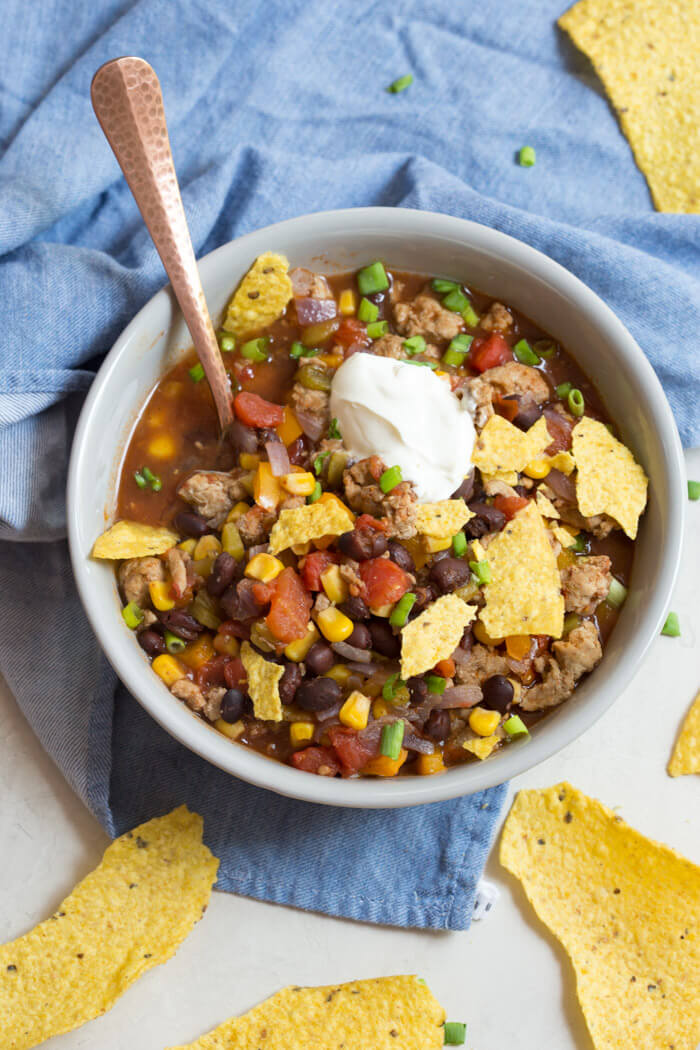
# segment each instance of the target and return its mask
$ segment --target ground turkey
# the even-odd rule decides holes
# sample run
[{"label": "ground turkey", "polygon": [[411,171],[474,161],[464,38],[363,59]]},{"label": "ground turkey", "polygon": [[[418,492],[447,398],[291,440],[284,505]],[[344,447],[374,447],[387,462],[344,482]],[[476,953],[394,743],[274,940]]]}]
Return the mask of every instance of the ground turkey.
[{"label": "ground turkey", "polygon": [[558,705],[570,696],[576,684],[583,674],[590,672],[602,658],[602,649],[597,629],[593,621],[585,621],[571,631],[567,638],[553,643],[553,655],[549,654],[536,658],[534,662],[535,668],[542,676],[542,680],[523,692],[520,703],[523,710],[530,711],[538,710]]},{"label": "ground turkey", "polygon": [[500,675],[507,676],[512,673],[505,657],[502,653],[488,647],[476,643],[470,651],[468,661],[456,663],[455,680],[457,684],[470,685],[481,687],[484,681],[494,675]]},{"label": "ground turkey", "polygon": [[172,582],[173,596],[179,598],[183,597],[188,588],[192,589],[195,582],[195,577],[192,567],[192,560],[190,555],[177,547],[173,547],[165,553],[164,557]]},{"label": "ground turkey", "polygon": [[222,699],[226,692],[225,688],[216,686],[208,688],[205,692],[195,683],[185,677],[175,682],[170,688],[171,693],[176,697],[184,701],[190,709],[202,715],[212,722],[217,720],[220,716]]},{"label": "ground turkey", "polygon": [[479,322],[480,327],[486,331],[505,333],[509,331],[513,324],[513,317],[507,308],[499,302],[494,301],[489,308],[488,312],[482,316]]},{"label": "ground turkey", "polygon": [[455,337],[463,328],[461,315],[445,308],[430,294],[424,291],[413,300],[405,303],[400,302],[395,304],[393,309],[396,328],[405,336],[422,335],[426,340],[447,341]]},{"label": "ground turkey", "polygon": [[178,495],[192,506],[207,522],[210,527],[217,527],[224,522],[228,513],[237,502],[246,498],[246,490],[240,478],[247,473],[238,468],[229,473],[221,472],[198,472],[190,476],[178,490]]},{"label": "ground turkey", "polygon": [[147,556],[126,561],[121,564],[118,571],[118,581],[126,602],[133,602],[142,607],[150,604],[149,583],[165,580],[165,567],[162,561],[157,557]]},{"label": "ground turkey", "polygon": [[327,430],[330,419],[330,397],[328,392],[321,390],[313,390],[304,386],[299,382],[294,382],[291,394],[291,405],[295,413],[311,419],[312,427],[304,426],[305,433],[315,441]]},{"label": "ground turkey", "polygon": [[615,521],[606,514],[597,515],[586,519],[572,502],[558,495],[545,484],[540,486],[543,493],[552,503],[559,514],[561,521],[566,524],[571,525],[580,530],[588,532],[600,539],[604,539],[615,529],[619,527]]},{"label": "ground turkey", "polygon": [[488,420],[494,413],[492,401],[493,395],[493,388],[478,376],[467,381],[465,385],[465,395],[472,400],[475,426],[480,430],[485,426]]},{"label": "ground turkey", "polygon": [[[394,334],[386,334],[372,344],[371,349],[372,353],[378,356],[388,357],[399,360],[405,360],[409,358],[409,355],[404,348],[404,339]],[[440,354],[436,346],[430,344],[426,344],[425,350],[421,353],[421,357],[438,360]]]},{"label": "ground turkey", "polygon": [[[235,521],[243,543],[246,548],[266,544],[271,530],[278,516],[278,512],[265,509],[256,504]],[[305,504],[305,498],[301,496],[290,496],[281,502],[278,511],[285,509],[293,509]]]},{"label": "ground turkey", "polygon": [[385,521],[390,535],[400,539],[410,538],[416,534],[417,497],[411,482],[402,482],[387,493],[383,492],[377,482],[386,468],[379,457],[373,456],[359,461],[344,472],[343,478],[346,500],[352,510],[359,514],[365,513]]},{"label": "ground turkey", "polygon": [[604,555],[576,559],[574,563],[561,571],[561,579],[566,611],[584,615],[591,615],[599,603],[607,597],[612,579],[610,558]]},{"label": "ground turkey", "polygon": [[546,402],[551,395],[549,384],[541,372],[530,366],[515,362],[508,363],[489,369],[482,374],[481,380],[489,385],[494,393],[504,397],[515,395],[522,397],[529,394],[538,404]]}]

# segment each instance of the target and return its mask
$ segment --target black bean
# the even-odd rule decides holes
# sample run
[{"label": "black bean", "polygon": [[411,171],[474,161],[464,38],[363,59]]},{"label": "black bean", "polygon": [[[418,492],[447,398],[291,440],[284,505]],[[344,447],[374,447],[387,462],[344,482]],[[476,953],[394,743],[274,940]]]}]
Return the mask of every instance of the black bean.
[{"label": "black bean", "polygon": [[424,728],[424,732],[433,739],[437,741],[442,741],[446,739],[450,730],[451,722],[448,710],[436,709],[431,712],[426,722]]},{"label": "black bean", "polygon": [[503,675],[494,675],[486,679],[482,684],[482,692],[483,694],[482,705],[488,709],[494,710],[505,713],[514,696],[514,688],[512,683]]},{"label": "black bean", "polygon": [[460,648],[466,652],[470,652],[472,648],[474,639],[473,633],[471,625],[468,625],[464,631],[460,643]]},{"label": "black bean", "polygon": [[472,501],[468,506],[475,516],[470,519],[464,526],[465,534],[470,538],[478,538],[492,531],[500,531],[506,523],[505,515],[498,509],[484,502]]},{"label": "black bean", "polygon": [[522,405],[518,413],[513,420],[513,424],[521,430],[526,431],[543,415],[543,408],[535,402],[531,402]]},{"label": "black bean", "polygon": [[368,627],[362,623],[356,623],[350,636],[346,639],[347,643],[361,649],[367,650],[372,648],[372,636]]},{"label": "black bean", "polygon": [[429,582],[425,586],[415,587],[416,600],[409,613],[409,620],[414,618],[427,608],[439,595],[438,589],[434,584]]},{"label": "black bean", "polygon": [[344,613],[349,618],[355,622],[369,619],[371,614],[369,608],[365,602],[360,597],[351,596],[339,606],[340,611]]},{"label": "black bean", "polygon": [[305,465],[308,458],[308,453],[307,442],[304,436],[302,435],[289,445],[287,449],[291,464],[296,465]]},{"label": "black bean", "polygon": [[470,474],[466,477],[460,485],[451,496],[452,499],[463,498],[466,502],[473,498],[475,487],[475,470],[472,470]]},{"label": "black bean", "polygon": [[342,553],[353,560],[362,561],[381,556],[387,549],[388,545],[386,536],[382,532],[378,532],[373,529],[355,529],[339,536],[336,544]]},{"label": "black bean", "polygon": [[303,710],[311,712],[318,712],[326,710],[340,701],[342,693],[339,684],[329,677],[319,677],[303,681],[295,693],[295,704]]},{"label": "black bean", "polygon": [[236,452],[255,453],[258,445],[258,440],[256,430],[243,424],[238,420],[235,419],[230,425],[227,432],[228,440]]},{"label": "black bean", "polygon": [[449,593],[466,584],[470,578],[471,571],[467,562],[453,557],[447,557],[437,562],[434,562],[430,570],[430,578],[437,586],[443,595]]},{"label": "black bean", "polygon": [[393,540],[389,540],[388,544],[389,558],[407,573],[414,574],[416,570],[414,561],[410,553],[399,541]]},{"label": "black bean", "polygon": [[407,686],[409,690],[411,703],[417,705],[426,699],[428,694],[427,684],[423,678],[415,675],[407,680]]},{"label": "black bean", "polygon": [[146,629],[138,633],[137,640],[144,651],[151,656],[155,656],[166,652],[166,645],[163,637],[156,631],[150,629]]},{"label": "black bean", "polygon": [[297,664],[292,662],[287,662],[281,679],[278,685],[278,689],[282,704],[291,705],[294,701],[296,692],[302,681],[302,676],[301,671]]},{"label": "black bean", "polygon": [[398,658],[400,651],[400,639],[394,635],[388,620],[379,618],[374,618],[369,621],[369,628],[372,640],[372,649],[384,656],[391,658]]},{"label": "black bean", "polygon": [[223,720],[229,723],[233,723],[239,720],[245,712],[247,695],[239,689],[235,688],[230,688],[224,695],[221,702],[221,716]]},{"label": "black bean", "polygon": [[306,668],[314,675],[320,675],[324,674],[332,667],[335,662],[335,656],[330,646],[326,642],[318,641],[312,645],[307,654],[305,660]]},{"label": "black bean", "polygon": [[173,523],[179,534],[194,538],[198,538],[204,535],[210,531],[206,520],[199,514],[189,511],[180,511],[174,516]]},{"label": "black bean", "polygon": [[159,613],[159,619],[163,626],[184,640],[189,642],[195,640],[204,628],[196,619],[184,610],[179,610],[175,609]]},{"label": "black bean", "polygon": [[214,597],[219,597],[235,581],[241,577],[243,572],[242,567],[232,555],[226,552],[222,552],[217,557],[212,567],[211,573],[207,579],[206,588],[209,594]]},{"label": "black bean", "polygon": [[255,581],[245,578],[228,587],[221,597],[220,602],[222,608],[228,617],[235,620],[244,621],[259,617],[266,609],[268,603],[259,603],[255,597],[253,591]]}]

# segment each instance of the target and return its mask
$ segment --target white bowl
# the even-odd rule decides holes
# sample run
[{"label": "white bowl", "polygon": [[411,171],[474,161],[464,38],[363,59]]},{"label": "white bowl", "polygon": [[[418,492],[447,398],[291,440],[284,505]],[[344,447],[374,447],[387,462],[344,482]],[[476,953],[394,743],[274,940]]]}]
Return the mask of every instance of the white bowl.
[{"label": "white bowl", "polygon": [[212,317],[218,317],[236,284],[257,255],[266,250],[283,252],[292,263],[333,272],[353,270],[378,256],[395,269],[455,277],[521,310],[566,347],[599,389],[612,418],[650,477],[649,506],[640,528],[629,594],[600,665],[563,705],[535,727],[530,739],[506,747],[487,760],[457,767],[440,776],[340,780],[300,772],[232,742],[190,712],[153,673],[133,634],[124,627],[112,565],[88,557],[94,541],[111,519],[121,457],[140,408],[160,376],[192,344],[169,287],[153,297],[125,329],[106,358],[85,401],[73,445],[68,484],[68,523],[72,563],[81,598],[95,633],[120,678],[153,718],[181,743],[220,768],[261,787],[304,800],[341,806],[387,808],[439,801],[496,785],[545,759],[583,733],[611,705],[630,680],[664,620],[679,563],[685,503],[681,449],[672,414],[660,384],[640,348],[609,308],[583,283],[558,264],[519,241],[478,224],[438,214],[399,209],[367,208],[313,214],[274,225],[225,245],[202,259],[199,268]]}]

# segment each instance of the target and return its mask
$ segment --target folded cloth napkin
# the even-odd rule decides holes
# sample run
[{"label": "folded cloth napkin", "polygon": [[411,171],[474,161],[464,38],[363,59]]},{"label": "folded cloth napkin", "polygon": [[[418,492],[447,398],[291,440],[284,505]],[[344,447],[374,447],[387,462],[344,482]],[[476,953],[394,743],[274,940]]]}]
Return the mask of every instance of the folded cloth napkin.
[{"label": "folded cloth napkin", "polygon": [[[399,811],[344,811],[288,801],[234,780],[189,753],[153,723],[117,681],[90,632],[73,585],[65,543],[64,482],[71,435],[80,403],[103,353],[136,310],[165,282],[158,258],[91,110],[88,90],[93,72],[110,57],[137,53],[151,62],[161,79],[185,205],[199,255],[250,229],[312,210],[375,204],[438,210],[480,221],[535,245],[571,269],[606,299],[644,348],[667,390],[686,444],[698,438],[700,295],[697,218],[654,213],[646,185],[589,65],[554,26],[566,0],[488,0],[465,8],[448,0],[377,5],[366,0],[269,0],[264,5],[222,0],[73,0],[46,0],[40,5],[4,0],[0,90],[0,459],[0,667],[34,729],[73,787],[112,834],[184,800],[204,815],[207,841],[221,859],[220,887],[260,898],[381,923],[456,928],[468,926],[475,892],[504,788],[445,803]],[[537,149],[536,167],[520,168],[514,156],[525,143]],[[407,92],[387,94],[385,85],[409,71],[416,78]]]}]

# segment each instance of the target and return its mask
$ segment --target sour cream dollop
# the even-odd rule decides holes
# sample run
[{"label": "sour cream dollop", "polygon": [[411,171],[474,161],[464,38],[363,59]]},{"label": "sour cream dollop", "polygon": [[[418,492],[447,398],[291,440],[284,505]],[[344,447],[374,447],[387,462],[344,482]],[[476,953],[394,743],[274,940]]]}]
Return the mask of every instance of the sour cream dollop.
[{"label": "sour cream dollop", "polygon": [[419,501],[437,501],[448,498],[459,486],[470,469],[475,433],[469,398],[459,399],[451,390],[447,381],[437,376],[428,368],[366,353],[356,353],[340,366],[333,379],[330,398],[331,415],[337,418],[344,445],[355,459],[365,458],[375,454],[380,456],[387,467],[399,465],[403,479],[413,482]]}]

